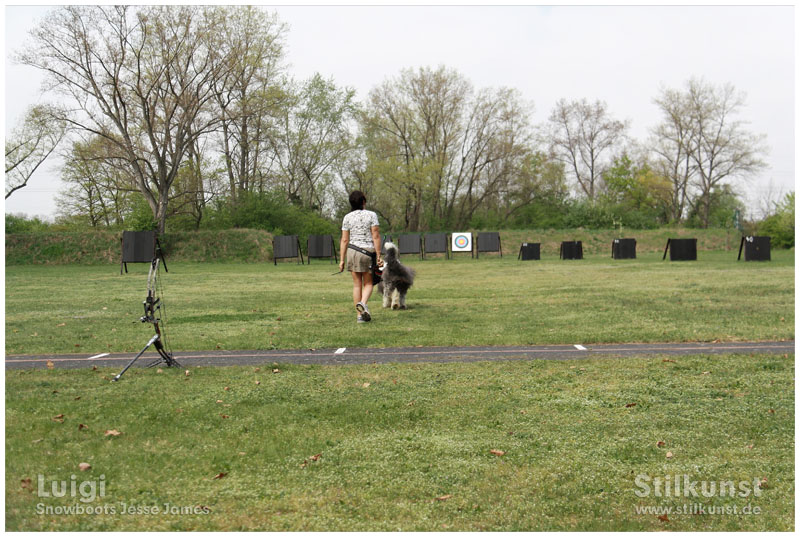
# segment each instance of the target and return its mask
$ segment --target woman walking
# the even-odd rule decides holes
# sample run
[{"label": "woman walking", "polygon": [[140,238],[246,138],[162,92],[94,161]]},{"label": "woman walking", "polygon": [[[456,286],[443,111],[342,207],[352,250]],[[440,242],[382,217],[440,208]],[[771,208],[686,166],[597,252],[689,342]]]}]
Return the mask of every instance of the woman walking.
[{"label": "woman walking", "polygon": [[353,281],[353,300],[357,315],[357,323],[370,322],[371,317],[367,304],[373,290],[372,263],[382,264],[380,255],[381,241],[377,213],[365,209],[366,197],[361,191],[356,190],[350,194],[349,199],[352,211],[343,217],[340,248],[341,258],[339,265],[340,272],[346,268],[351,272]]}]

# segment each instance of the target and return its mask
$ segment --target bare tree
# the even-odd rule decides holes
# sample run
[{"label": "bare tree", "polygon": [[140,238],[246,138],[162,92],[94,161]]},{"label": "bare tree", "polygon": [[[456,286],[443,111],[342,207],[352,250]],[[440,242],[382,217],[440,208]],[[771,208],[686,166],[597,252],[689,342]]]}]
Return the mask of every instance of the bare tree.
[{"label": "bare tree", "polygon": [[65,122],[59,119],[60,110],[52,105],[37,105],[29,109],[24,117],[23,123],[15,130],[5,144],[5,173],[6,177],[5,198],[7,199],[16,191],[26,186],[34,173],[55,149],[63,138],[67,130]]},{"label": "bare tree", "polygon": [[509,190],[508,185],[518,173],[530,149],[529,105],[523,102],[516,91],[504,88],[474,91],[471,84],[460,74],[444,67],[436,69],[403,70],[398,78],[387,81],[371,91],[361,124],[366,153],[365,175],[379,178],[375,199],[388,220],[413,231],[424,229],[467,225],[477,208],[500,203]]},{"label": "bare tree", "polygon": [[66,6],[52,12],[32,34],[33,43],[19,55],[19,61],[46,71],[50,87],[67,94],[75,106],[73,113],[64,117],[73,126],[106,139],[117,146],[131,168],[135,184],[152,209],[159,231],[164,231],[170,189],[188,151],[197,139],[215,129],[219,116],[209,113],[214,94],[212,81],[221,76],[226,67],[214,18],[208,10],[188,6],[114,7],[92,6]]},{"label": "bare tree", "polygon": [[286,106],[288,97],[284,91],[284,39],[287,29],[285,24],[280,23],[276,15],[271,15],[254,6],[215,8],[222,45],[230,62],[229,69],[220,77],[213,80],[215,98],[220,118],[221,145],[229,184],[231,200],[235,203],[241,192],[264,188],[274,161],[274,155],[269,149],[267,132],[280,109]]},{"label": "bare tree", "polygon": [[561,99],[549,117],[549,137],[554,158],[562,161],[589,200],[594,200],[600,189],[603,174],[611,164],[614,152],[625,140],[628,123],[612,119],[608,113],[606,103],[601,101],[590,103],[584,99],[570,102]]},{"label": "bare tree", "polygon": [[713,189],[732,179],[746,179],[767,166],[760,156],[767,152],[763,143],[764,137],[751,134],[745,130],[745,123],[733,118],[745,104],[745,96],[729,84],[717,87],[697,80],[689,80],[687,95],[691,117],[693,137],[693,150],[691,154],[697,171],[695,184],[699,190],[700,213],[704,228],[709,226],[709,221]]},{"label": "bare tree", "polygon": [[666,89],[654,100],[663,113],[663,121],[653,129],[650,145],[655,156],[654,168],[671,183],[671,191],[668,217],[671,222],[679,222],[683,217],[687,205],[689,181],[695,172],[695,165],[691,157],[692,145],[692,128],[689,114],[680,92],[670,89]]},{"label": "bare tree", "polygon": [[[664,120],[654,131],[655,136],[654,151],[658,157],[661,169],[673,183],[674,216],[681,216],[684,199],[699,216],[704,227],[708,227],[714,189],[727,182],[749,178],[767,165],[761,158],[767,150],[764,144],[764,136],[752,134],[746,130],[744,122],[735,118],[745,103],[744,95],[729,84],[716,86],[699,79],[689,79],[684,91],[665,89],[656,102],[664,113]],[[694,196],[687,193],[690,186],[698,193]]]}]

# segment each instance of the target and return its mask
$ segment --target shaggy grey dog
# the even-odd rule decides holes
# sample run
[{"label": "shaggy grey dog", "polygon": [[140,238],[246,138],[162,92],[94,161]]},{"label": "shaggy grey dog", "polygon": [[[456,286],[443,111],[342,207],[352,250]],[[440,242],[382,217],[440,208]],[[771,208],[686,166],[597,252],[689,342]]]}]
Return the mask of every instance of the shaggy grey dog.
[{"label": "shaggy grey dog", "polygon": [[381,280],[378,286],[378,292],[383,295],[383,308],[406,309],[406,295],[408,290],[413,284],[415,273],[413,269],[402,264],[398,259],[398,249],[396,245],[390,242],[385,243],[386,252]]}]

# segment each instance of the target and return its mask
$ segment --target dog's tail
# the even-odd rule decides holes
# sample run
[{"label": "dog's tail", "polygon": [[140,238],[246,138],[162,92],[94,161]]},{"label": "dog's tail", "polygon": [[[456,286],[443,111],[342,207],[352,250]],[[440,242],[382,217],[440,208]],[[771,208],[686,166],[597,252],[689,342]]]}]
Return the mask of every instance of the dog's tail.
[{"label": "dog's tail", "polygon": [[398,252],[398,248],[394,243],[390,242],[386,242],[384,245],[386,252],[384,259],[386,263],[391,263],[397,260]]}]

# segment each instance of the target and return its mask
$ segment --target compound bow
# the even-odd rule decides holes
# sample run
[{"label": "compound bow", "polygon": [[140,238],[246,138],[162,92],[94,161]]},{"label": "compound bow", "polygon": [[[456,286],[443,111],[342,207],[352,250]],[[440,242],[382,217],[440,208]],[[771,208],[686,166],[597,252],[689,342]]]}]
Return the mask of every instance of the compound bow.
[{"label": "compound bow", "polygon": [[[119,374],[114,377],[112,381],[117,381],[150,346],[154,346],[160,357],[147,366],[151,367],[163,362],[169,367],[181,365],[173,358],[172,352],[165,347],[166,337],[166,310],[162,298],[162,288],[159,276],[160,272],[160,265],[163,260],[159,249],[157,250],[150,267],[147,286],[147,294],[143,303],[144,315],[139,319],[143,323],[153,324],[155,334],[146,345],[124,368]],[[166,272],[166,263],[164,267]]]}]

